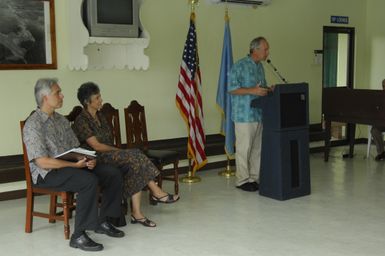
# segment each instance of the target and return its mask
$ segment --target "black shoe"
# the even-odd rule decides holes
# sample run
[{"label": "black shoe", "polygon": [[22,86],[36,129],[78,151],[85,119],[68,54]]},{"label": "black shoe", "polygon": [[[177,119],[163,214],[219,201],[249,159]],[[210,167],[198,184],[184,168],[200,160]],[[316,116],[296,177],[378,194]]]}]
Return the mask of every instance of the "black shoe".
[{"label": "black shoe", "polygon": [[88,236],[84,231],[83,234],[77,238],[71,237],[69,245],[74,248],[78,248],[85,251],[100,251],[104,249],[103,245],[95,242],[90,238]]},{"label": "black shoe", "polygon": [[252,182],[248,183],[252,185],[251,186],[255,189],[256,192],[259,188],[259,184],[256,182]]},{"label": "black shoe", "polygon": [[251,192],[255,192],[257,190],[255,186],[254,186],[250,183],[244,183],[244,184],[237,186],[236,187],[245,191]]},{"label": "black shoe", "polygon": [[382,152],[382,153],[376,156],[375,159],[376,161],[380,161],[385,159],[385,152]]},{"label": "black shoe", "polygon": [[124,235],[125,235],[123,231],[116,229],[113,225],[108,222],[103,222],[103,223],[99,225],[99,227],[94,231],[97,233],[102,234],[106,234],[107,236],[114,237],[124,237]]}]

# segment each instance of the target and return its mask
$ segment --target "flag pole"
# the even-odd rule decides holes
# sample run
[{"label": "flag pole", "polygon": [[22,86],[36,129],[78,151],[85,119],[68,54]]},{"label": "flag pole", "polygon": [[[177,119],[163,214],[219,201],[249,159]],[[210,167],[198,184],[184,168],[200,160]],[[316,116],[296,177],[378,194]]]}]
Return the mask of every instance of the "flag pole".
[{"label": "flag pole", "polygon": [[195,12],[195,6],[198,4],[199,0],[188,0],[188,4],[192,5],[191,6],[191,13]]},{"label": "flag pole", "polygon": [[227,156],[227,162],[226,169],[218,172],[218,175],[223,176],[227,178],[230,178],[231,176],[235,176],[235,171],[231,169],[231,167],[230,163],[231,159]]},{"label": "flag pole", "polygon": [[[230,162],[231,160],[227,151],[226,152],[227,158],[227,162],[226,169],[223,170],[218,172],[218,175],[223,176],[227,178],[230,178],[231,176],[235,176],[235,171],[231,169],[231,165]],[[226,23],[230,21],[228,10],[228,4],[226,0],[225,5],[225,14],[224,19]],[[226,145],[226,142],[225,143]],[[225,147],[226,149],[226,146]]]},{"label": "flag pole", "polygon": [[227,0],[226,0],[225,5],[225,22],[228,22],[229,21],[228,8],[228,4]]},{"label": "flag pole", "polygon": [[191,170],[192,169],[191,162],[191,158],[188,158],[188,172],[187,176],[180,178],[180,181],[183,183],[197,183],[201,181],[201,179],[200,177],[195,175],[195,174],[196,173]]},{"label": "flag pole", "polygon": [[[180,182],[192,184],[193,183],[197,183],[201,181],[201,179],[200,177],[195,175],[195,173],[192,169],[191,161],[191,157],[188,153],[188,172],[187,176],[183,177],[180,178]],[[191,6],[191,15],[194,15],[195,11],[195,6],[198,4],[199,0],[188,0],[188,4],[192,5]],[[195,16],[192,17],[195,18]]]}]

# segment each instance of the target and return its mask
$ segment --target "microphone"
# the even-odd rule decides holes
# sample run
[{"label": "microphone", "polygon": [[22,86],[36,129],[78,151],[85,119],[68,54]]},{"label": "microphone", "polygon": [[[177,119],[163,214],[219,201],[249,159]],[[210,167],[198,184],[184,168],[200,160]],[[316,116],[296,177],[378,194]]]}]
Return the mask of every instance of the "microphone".
[{"label": "microphone", "polygon": [[286,84],[288,83],[286,79],[280,74],[276,67],[272,64],[270,59],[267,59],[266,61],[272,68],[277,76]]}]

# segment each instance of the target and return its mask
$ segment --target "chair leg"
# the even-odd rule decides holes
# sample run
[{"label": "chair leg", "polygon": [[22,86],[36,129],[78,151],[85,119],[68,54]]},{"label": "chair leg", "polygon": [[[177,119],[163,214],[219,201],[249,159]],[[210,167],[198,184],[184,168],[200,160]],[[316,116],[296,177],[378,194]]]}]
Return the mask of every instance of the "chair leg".
[{"label": "chair leg", "polygon": [[149,192],[149,204],[152,205],[157,205],[157,202],[152,200],[152,194],[150,190]]},{"label": "chair leg", "polygon": [[371,127],[373,126],[368,126],[368,138],[367,149],[366,158],[369,158],[370,156],[370,150],[372,137],[371,134]]},{"label": "chair leg", "polygon": [[[63,193],[62,196],[63,209],[64,227],[64,233],[65,239],[67,239],[68,241],[70,232],[69,219],[70,211],[69,204],[68,204],[70,200],[68,197],[68,193]],[[56,211],[56,208],[55,209]]]},{"label": "chair leg", "polygon": [[33,191],[27,191],[26,200],[26,213],[25,232],[27,233],[31,233],[32,231],[33,222],[33,218],[32,214],[34,206],[34,196],[32,192]]},{"label": "chair leg", "polygon": [[56,221],[55,217],[57,212],[56,213],[57,205],[57,196],[55,195],[51,195],[50,197],[49,216],[50,214],[49,223],[55,223]]},{"label": "chair leg", "polygon": [[179,185],[178,170],[178,163],[179,161],[178,160],[174,162],[174,188],[175,194],[178,194],[179,192]]},{"label": "chair leg", "polygon": [[72,216],[74,205],[74,200],[75,202],[74,195],[75,197],[74,193],[70,193],[68,199],[69,214],[69,218],[72,218]]}]

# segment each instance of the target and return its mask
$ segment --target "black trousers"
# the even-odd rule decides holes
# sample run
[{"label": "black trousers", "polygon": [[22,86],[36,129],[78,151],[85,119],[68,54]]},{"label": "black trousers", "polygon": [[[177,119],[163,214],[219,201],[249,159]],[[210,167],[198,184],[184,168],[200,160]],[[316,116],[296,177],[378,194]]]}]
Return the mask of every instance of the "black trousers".
[{"label": "black trousers", "polygon": [[[39,175],[38,183],[34,186],[45,188],[50,188],[59,191],[68,191],[77,193],[76,210],[74,234],[87,230],[94,230],[98,225],[106,220],[106,217],[119,217],[121,212],[122,190],[122,175],[119,169],[110,165],[98,164],[93,170],[73,168],[68,167],[50,171],[43,180]],[[102,191],[102,200],[99,212],[98,208],[98,200],[99,196],[97,193],[98,184]]]}]

